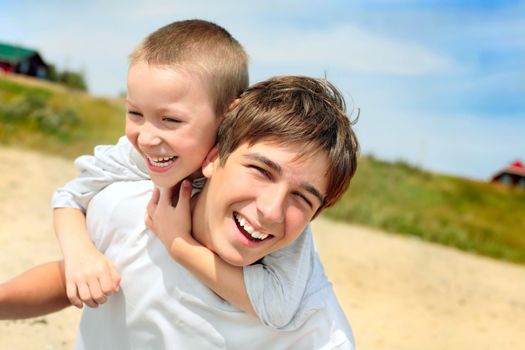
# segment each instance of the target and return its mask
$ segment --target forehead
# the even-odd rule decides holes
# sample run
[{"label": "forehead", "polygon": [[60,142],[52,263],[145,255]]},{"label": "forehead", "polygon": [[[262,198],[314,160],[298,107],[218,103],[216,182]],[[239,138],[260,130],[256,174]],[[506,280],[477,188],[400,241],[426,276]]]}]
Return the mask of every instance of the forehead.
[{"label": "forehead", "polygon": [[192,116],[199,116],[206,112],[206,115],[213,113],[215,118],[215,106],[214,99],[209,92],[207,79],[193,70],[175,66],[150,65],[144,62],[140,62],[130,66],[128,73],[128,81],[127,102],[133,105],[143,108],[148,108],[170,112],[175,112],[185,114]]},{"label": "forehead", "polygon": [[168,91],[175,85],[178,90],[186,90],[194,86],[203,90],[208,90],[209,78],[202,70],[195,66],[190,64],[174,64],[170,65],[150,64],[146,62],[138,62],[129,66],[127,79],[128,87],[131,85],[158,84],[159,87],[166,86],[164,89]]}]

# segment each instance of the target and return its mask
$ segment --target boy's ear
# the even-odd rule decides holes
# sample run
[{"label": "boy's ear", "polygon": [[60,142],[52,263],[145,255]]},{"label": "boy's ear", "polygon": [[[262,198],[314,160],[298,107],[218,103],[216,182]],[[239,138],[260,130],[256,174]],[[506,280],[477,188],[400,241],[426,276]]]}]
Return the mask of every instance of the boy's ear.
[{"label": "boy's ear", "polygon": [[202,167],[202,171],[203,175],[207,178],[211,177],[212,174],[216,164],[219,160],[219,154],[218,147],[216,144],[209,152],[205,159],[204,159]]}]

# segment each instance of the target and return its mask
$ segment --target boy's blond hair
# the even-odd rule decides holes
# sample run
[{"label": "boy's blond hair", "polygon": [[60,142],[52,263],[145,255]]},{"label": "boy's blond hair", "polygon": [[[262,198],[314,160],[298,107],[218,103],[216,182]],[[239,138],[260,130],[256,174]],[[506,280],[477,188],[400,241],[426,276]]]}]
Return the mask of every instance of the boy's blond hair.
[{"label": "boy's blond hair", "polygon": [[216,112],[219,116],[223,115],[230,103],[242,93],[248,86],[248,56],[240,44],[223,28],[213,23],[194,19],[174,22],[159,29],[147,36],[133,51],[129,57],[131,65],[143,62],[153,65],[165,66],[176,69],[187,69],[200,75],[204,78],[209,87],[209,93],[215,102]]},{"label": "boy's blond hair", "polygon": [[328,80],[294,76],[275,77],[252,86],[242,94],[238,105],[228,113],[219,128],[217,140],[221,163],[224,164],[231,153],[241,145],[247,143],[251,145],[261,141],[270,141],[283,146],[298,145],[302,151],[297,157],[307,157],[318,152],[326,154],[329,166],[325,175],[329,179],[324,200],[316,215],[323,209],[334,204],[346,190],[356,170],[358,151],[358,141],[351,127],[351,123],[346,114],[345,102],[339,91]]}]

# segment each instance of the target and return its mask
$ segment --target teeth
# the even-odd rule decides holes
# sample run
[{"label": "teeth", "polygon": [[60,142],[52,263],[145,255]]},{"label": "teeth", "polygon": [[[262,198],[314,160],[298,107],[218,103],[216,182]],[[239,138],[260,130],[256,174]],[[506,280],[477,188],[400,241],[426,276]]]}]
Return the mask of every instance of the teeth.
[{"label": "teeth", "polygon": [[171,157],[148,157],[148,159],[151,163],[153,165],[157,167],[164,167],[168,166],[174,162],[176,158],[175,156]]},{"label": "teeth", "polygon": [[235,217],[238,222],[244,229],[247,232],[254,238],[256,239],[263,240],[269,236],[269,234],[262,233],[256,230],[250,225],[248,224],[244,218],[237,214],[235,214]]}]

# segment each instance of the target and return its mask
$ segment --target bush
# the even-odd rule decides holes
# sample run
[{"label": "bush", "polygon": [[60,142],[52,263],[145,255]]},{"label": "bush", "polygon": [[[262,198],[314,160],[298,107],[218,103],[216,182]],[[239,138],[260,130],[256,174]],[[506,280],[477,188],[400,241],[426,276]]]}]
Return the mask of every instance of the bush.
[{"label": "bush", "polygon": [[58,82],[63,84],[70,88],[77,90],[86,91],[87,87],[83,74],[81,73],[70,71],[65,71],[58,74]]},{"label": "bush", "polygon": [[50,64],[48,66],[48,71],[47,78],[48,80],[62,84],[74,90],[87,91],[87,85],[85,81],[84,74],[80,72],[76,72],[68,70],[63,71],[59,71],[54,65]]},{"label": "bush", "polygon": [[68,108],[56,109],[52,108],[48,105],[45,97],[37,95],[30,94],[23,95],[15,99],[10,103],[0,106],[0,121],[4,124],[15,126],[18,128],[23,128],[41,133],[57,136],[60,138],[67,138],[71,131],[81,122],[75,111]]}]

